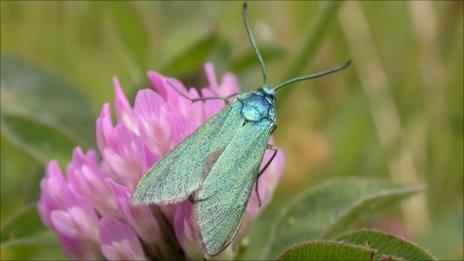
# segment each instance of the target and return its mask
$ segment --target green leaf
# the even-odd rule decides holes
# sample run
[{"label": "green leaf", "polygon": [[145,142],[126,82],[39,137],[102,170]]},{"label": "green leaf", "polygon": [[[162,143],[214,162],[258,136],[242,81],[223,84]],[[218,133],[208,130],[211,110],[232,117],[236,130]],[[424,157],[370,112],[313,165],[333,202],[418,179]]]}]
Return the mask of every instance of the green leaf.
[{"label": "green leaf", "polygon": [[73,137],[81,143],[85,141],[90,145],[93,138],[93,121],[89,102],[73,85],[68,82],[42,70],[35,66],[27,64],[17,58],[7,55],[2,54],[1,59],[1,105],[2,113],[17,113],[28,115],[32,118],[40,121],[47,122],[60,127],[62,131]]},{"label": "green leaf", "polygon": [[438,260],[422,247],[412,242],[402,238],[379,231],[374,230],[363,229],[355,231],[340,236],[337,240],[343,242],[367,247],[376,251],[375,260],[381,260],[383,255],[394,256],[394,257],[406,260]]},{"label": "green leaf", "polygon": [[339,242],[325,241],[311,241],[311,242],[299,245],[291,248],[285,251],[277,260],[372,260],[375,252],[367,248],[343,243]]},{"label": "green leaf", "polygon": [[2,222],[0,229],[1,239],[0,241],[3,242],[14,240],[21,238],[27,237],[46,231],[37,211],[37,203],[29,203],[29,204],[18,207],[14,213],[6,217]]},{"label": "green leaf", "polygon": [[2,133],[12,144],[21,149],[40,162],[45,165],[50,159],[56,159],[63,167],[70,159],[72,150],[77,144],[73,138],[69,136],[66,132],[58,126],[55,126],[49,123],[34,119],[28,116],[8,113],[9,114],[2,114],[1,121],[1,129]]},{"label": "green leaf", "polygon": [[26,236],[9,239],[0,243],[0,260],[67,260],[60,245],[60,243],[57,237],[53,232],[41,230],[41,232]]},{"label": "green leaf", "polygon": [[53,232],[49,231],[45,231],[34,235],[18,238],[12,239],[5,241],[1,242],[0,245],[1,249],[19,246],[25,246],[23,245],[34,246],[51,246],[60,244],[56,236]]},{"label": "green leaf", "polygon": [[283,210],[271,229],[269,239],[261,257],[274,258],[286,248],[296,243],[300,243],[317,238],[329,238],[344,230],[367,214],[371,213],[375,210],[391,203],[397,203],[402,199],[421,190],[419,187],[396,184],[381,180],[373,179],[349,178],[337,179],[329,181],[324,184],[303,193],[288,204],[288,206]]},{"label": "green leaf", "polygon": [[3,232],[5,228],[6,228],[11,224],[13,223],[22,216],[26,214],[26,213],[36,209],[37,206],[37,202],[34,202],[23,206],[16,211],[7,218],[2,220],[0,224],[0,232]]},{"label": "green leaf", "polygon": [[0,160],[3,164],[0,164],[1,181],[0,186],[0,202],[1,206],[0,219],[3,224],[7,217],[20,207],[37,198],[35,193],[38,189],[37,183],[38,177],[35,173],[40,174],[40,178],[43,174],[43,166],[26,152],[20,149],[16,146],[7,138],[2,130],[0,137]]},{"label": "green leaf", "polygon": [[[0,260],[64,260],[64,256],[56,235],[52,232],[45,229],[39,218],[37,210],[35,212],[36,204],[30,204],[30,205],[20,209],[20,210],[2,222],[0,249]],[[32,209],[28,206],[34,205]]]},{"label": "green leaf", "polygon": [[193,27],[183,27],[169,36],[165,43],[158,68],[161,68],[161,72],[168,75],[184,75],[195,70],[205,62],[205,60],[215,48],[218,42],[218,38],[216,32],[199,26]]},{"label": "green leaf", "polygon": [[464,252],[463,254],[464,239],[460,231],[464,231],[464,203],[461,199],[455,202],[446,203],[447,211],[436,216],[434,222],[432,229],[425,234],[421,236],[420,241],[423,244],[442,260],[451,260],[464,259]]}]

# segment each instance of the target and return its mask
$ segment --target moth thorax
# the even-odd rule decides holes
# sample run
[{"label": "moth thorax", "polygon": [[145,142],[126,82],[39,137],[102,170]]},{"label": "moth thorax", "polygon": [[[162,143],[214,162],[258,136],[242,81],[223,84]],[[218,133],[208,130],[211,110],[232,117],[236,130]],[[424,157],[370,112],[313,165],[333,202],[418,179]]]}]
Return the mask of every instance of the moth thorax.
[{"label": "moth thorax", "polygon": [[270,110],[273,106],[267,98],[262,95],[254,93],[243,100],[242,114],[247,121],[254,121],[252,122],[260,121],[264,119],[268,118]]}]

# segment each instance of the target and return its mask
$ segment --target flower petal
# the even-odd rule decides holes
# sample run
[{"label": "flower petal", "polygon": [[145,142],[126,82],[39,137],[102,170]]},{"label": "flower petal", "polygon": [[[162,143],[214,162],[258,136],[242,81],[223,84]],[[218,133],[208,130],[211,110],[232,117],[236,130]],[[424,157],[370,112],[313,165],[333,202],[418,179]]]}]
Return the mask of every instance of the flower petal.
[{"label": "flower petal", "polygon": [[[209,118],[211,117],[219,111],[225,106],[225,102],[223,100],[219,99],[210,99],[212,100],[208,100],[204,101],[204,108],[208,119]],[[218,94],[217,94],[213,92],[208,88],[204,88],[206,89],[202,89],[202,93],[203,97],[218,97]],[[219,96],[222,97],[226,97],[224,96]]]},{"label": "flower petal", "polygon": [[104,160],[105,160],[120,180],[127,184],[130,188],[134,188],[140,178],[144,173],[159,157],[154,153],[149,151],[144,144],[142,139],[134,133],[129,130],[123,124],[117,124],[115,128],[106,130],[105,134],[107,142],[107,147],[102,151]]},{"label": "flower petal", "polygon": [[132,229],[127,225],[119,221],[115,218],[111,216],[105,216],[100,220],[99,229],[99,236],[101,244],[101,249],[104,256],[109,260],[145,260],[146,258],[141,243]]},{"label": "flower petal", "polygon": [[70,214],[66,211],[60,210],[55,210],[51,212],[51,219],[56,230],[60,233],[70,238],[74,238],[75,239],[79,238],[79,230],[78,232],[76,225],[75,227],[74,221]]},{"label": "flower petal", "polygon": [[46,171],[46,175],[40,183],[41,193],[38,205],[38,211],[41,219],[48,228],[53,229],[53,225],[50,216],[51,211],[55,209],[59,208],[63,205],[61,201],[61,191],[63,186],[65,186],[65,181],[63,175],[57,162],[53,160],[48,163]]},{"label": "flower petal", "polygon": [[108,103],[105,103],[103,106],[99,116],[96,121],[96,138],[98,147],[100,151],[102,151],[108,146],[107,141],[107,134],[113,127],[112,121],[111,120],[111,116],[110,107]]},{"label": "flower petal", "polygon": [[209,84],[209,89],[217,96],[219,96],[219,90],[217,82],[215,70],[213,65],[211,62],[207,62],[204,66],[204,67]]},{"label": "flower petal", "polygon": [[153,255],[158,256],[162,256],[164,253],[169,251],[168,246],[163,237],[159,226],[149,206],[135,206],[131,205],[131,193],[129,189],[120,185],[109,179],[106,180],[111,188],[113,196],[119,211],[126,222],[130,225],[145,244],[148,251]]},{"label": "flower petal", "polygon": [[193,260],[197,260],[202,258],[200,239],[194,227],[192,220],[193,217],[192,204],[187,200],[179,204],[174,216],[174,228],[177,240],[189,259]]},{"label": "flower petal", "polygon": [[119,81],[117,77],[113,77],[113,84],[115,95],[115,108],[116,114],[118,121],[119,122],[123,123],[127,128],[136,133],[137,133],[137,127],[133,118],[133,114],[132,109],[126,97],[123,92]]},{"label": "flower petal", "polygon": [[110,194],[110,190],[105,181],[106,175],[101,167],[99,166],[94,152],[90,151],[86,154],[78,147],[73,150],[73,161],[68,165],[67,170],[68,179],[78,193],[87,197],[91,200],[93,205],[101,215],[115,211],[116,208]]},{"label": "flower petal", "polygon": [[237,78],[234,74],[230,73],[225,73],[222,79],[220,87],[219,94],[225,97],[229,96],[233,94],[238,94],[240,91],[240,86],[239,82]]}]

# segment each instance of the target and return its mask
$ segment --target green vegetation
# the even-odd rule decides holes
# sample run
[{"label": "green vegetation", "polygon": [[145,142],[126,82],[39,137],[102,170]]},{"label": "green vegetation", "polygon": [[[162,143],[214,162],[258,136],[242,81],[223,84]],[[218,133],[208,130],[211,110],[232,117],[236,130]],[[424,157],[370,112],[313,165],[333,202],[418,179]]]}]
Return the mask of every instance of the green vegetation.
[{"label": "green vegetation", "polygon": [[[277,83],[291,75],[324,70],[351,59],[354,65],[337,75],[297,84],[277,95],[278,127],[274,135],[276,142],[286,153],[286,171],[269,207],[255,223],[241,258],[277,257],[289,246],[291,227],[285,227],[286,222],[307,222],[297,232],[308,232],[298,243],[314,239],[325,239],[297,246],[280,258],[303,257],[320,253],[304,250],[318,245],[335,256],[348,250],[354,256],[369,256],[376,251],[384,251],[384,234],[375,234],[337,237],[349,230],[367,226],[405,237],[423,246],[439,259],[463,259],[463,145],[464,27],[462,2],[412,2],[350,2],[334,4],[319,2],[249,2],[250,18],[258,44],[262,48],[271,83]],[[236,74],[245,90],[257,88],[262,80],[258,65],[252,54],[242,22],[240,2],[199,2],[9,2],[1,1],[1,259],[42,259],[59,258],[63,255],[58,242],[41,224],[34,207],[40,193],[39,182],[44,174],[44,166],[51,157],[56,158],[64,168],[71,155],[72,147],[78,144],[84,149],[95,148],[94,125],[102,104],[113,100],[112,76],[118,76],[132,103],[137,90],[148,85],[145,72],[152,70],[179,78],[188,86],[205,86],[202,63],[212,60],[219,75],[229,70]],[[366,237],[377,238],[381,243],[370,248],[361,243]],[[320,187],[315,187],[331,178],[339,178]],[[386,252],[403,259],[401,252]],[[400,238],[389,238],[398,242],[407,242]],[[277,253],[266,253],[268,247]],[[418,187],[426,188],[418,193]]]}]

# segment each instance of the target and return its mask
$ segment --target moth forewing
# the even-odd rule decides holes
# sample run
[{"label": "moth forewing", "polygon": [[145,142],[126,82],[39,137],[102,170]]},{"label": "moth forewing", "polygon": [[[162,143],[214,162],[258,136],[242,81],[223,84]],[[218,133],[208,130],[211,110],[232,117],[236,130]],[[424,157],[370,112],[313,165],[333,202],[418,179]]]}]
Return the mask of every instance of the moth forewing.
[{"label": "moth forewing", "polygon": [[266,119],[258,122],[248,122],[243,125],[227,146],[212,168],[210,172],[202,184],[201,189],[195,192],[195,201],[194,208],[195,222],[199,231],[205,253],[209,256],[213,256],[218,254],[224,250],[233,240],[238,230],[255,181],[260,167],[261,163],[274,123]]},{"label": "moth forewing", "polygon": [[[240,104],[233,102],[227,105],[210,119],[185,139],[180,144],[151,167],[141,179],[138,184],[133,195],[132,200],[133,204],[170,204],[179,202],[188,197],[191,193],[199,188],[205,176],[205,171],[212,168],[204,166],[207,164],[214,164],[213,160],[217,160],[219,151],[223,150],[232,139],[238,129],[226,127],[232,125],[239,126],[244,119],[240,116]],[[204,161],[209,157],[209,162]]]}]

